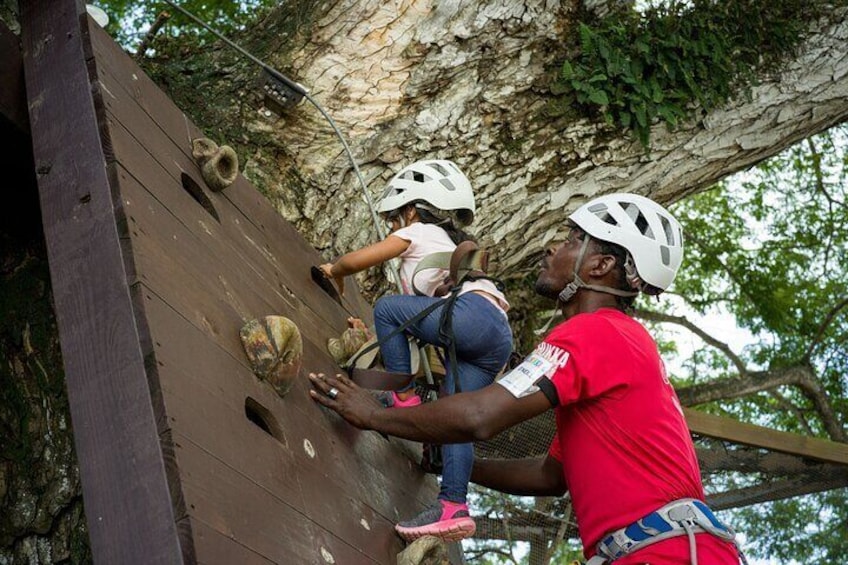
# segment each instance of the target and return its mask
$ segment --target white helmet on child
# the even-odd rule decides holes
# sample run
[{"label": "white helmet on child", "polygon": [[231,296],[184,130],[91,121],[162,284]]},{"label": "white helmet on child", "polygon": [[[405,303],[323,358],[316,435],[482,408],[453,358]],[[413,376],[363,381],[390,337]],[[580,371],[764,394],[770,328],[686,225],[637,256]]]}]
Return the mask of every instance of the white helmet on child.
[{"label": "white helmet on child", "polygon": [[440,210],[457,211],[457,216],[463,225],[471,224],[476,208],[472,188],[468,179],[451,160],[420,160],[404,168],[391,179],[379,201],[377,208],[378,213],[390,212],[417,201],[423,201]]},{"label": "white helmet on child", "polygon": [[[617,244],[629,252],[632,257],[636,273],[627,273],[632,286],[650,294],[657,294],[669,288],[683,259],[683,237],[681,225],[665,208],[652,200],[636,194],[617,193],[598,197],[581,206],[568,217],[571,221],[593,238]],[[655,288],[646,287],[643,282]]]}]

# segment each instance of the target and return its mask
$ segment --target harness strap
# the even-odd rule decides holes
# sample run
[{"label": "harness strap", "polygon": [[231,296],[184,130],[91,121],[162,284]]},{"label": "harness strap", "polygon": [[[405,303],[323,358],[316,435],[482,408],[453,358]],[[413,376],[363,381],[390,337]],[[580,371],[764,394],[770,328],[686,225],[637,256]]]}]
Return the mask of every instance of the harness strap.
[{"label": "harness strap", "polygon": [[476,242],[469,240],[459,243],[451,256],[449,269],[451,280],[456,281],[458,283],[470,275],[484,275],[488,269],[488,252],[479,248]]},{"label": "harness strap", "polygon": [[573,280],[565,286],[558,296],[559,303],[566,303],[571,300],[580,288],[585,288],[622,297],[631,297],[639,295],[638,291],[627,291],[604,286],[587,284],[580,278],[578,273],[588,248],[590,237],[587,233],[583,240],[576,263],[575,262]]},{"label": "harness strap", "polygon": [[375,340],[363,347],[352,356],[346,364],[346,368],[354,367],[358,359],[362,356],[379,347],[381,344],[404,331],[410,326],[418,322],[437,309],[441,305],[446,302],[446,298],[432,304],[420,312],[397,327],[388,334],[379,340]]},{"label": "harness strap", "polygon": [[436,269],[449,272],[450,281],[455,285],[473,275],[484,275],[488,267],[488,252],[479,248],[476,242],[468,240],[461,242],[452,252],[436,252],[427,255],[420,260],[412,274],[410,283],[416,295],[427,295],[415,285],[416,276],[422,271]]},{"label": "harness strap", "polygon": [[[604,565],[650,545],[670,538],[685,535],[689,538],[691,565],[697,565],[697,554],[695,550],[695,533],[706,532],[726,541],[735,543],[735,534],[731,529],[720,522],[705,503],[696,499],[681,499],[668,504],[626,527],[609,533],[603,537],[596,547],[597,554],[588,561],[587,565]],[[740,555],[744,563],[744,556]]]}]

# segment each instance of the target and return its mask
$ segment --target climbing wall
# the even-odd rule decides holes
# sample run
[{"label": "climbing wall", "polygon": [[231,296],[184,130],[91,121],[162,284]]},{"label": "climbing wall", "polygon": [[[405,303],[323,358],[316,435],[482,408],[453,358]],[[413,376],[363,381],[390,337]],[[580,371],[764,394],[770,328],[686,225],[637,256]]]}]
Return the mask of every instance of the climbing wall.
[{"label": "climbing wall", "polygon": [[[348,316],[370,318],[370,308],[351,283],[340,303],[333,300],[310,278],[310,267],[324,261],[242,176],[222,192],[209,191],[191,154],[191,139],[205,136],[99,27],[82,16],[74,29],[74,14],[24,7],[26,65],[36,158],[41,164],[40,191],[54,282],[86,505],[95,558],[99,562],[172,562],[171,543],[184,563],[394,563],[403,545],[392,529],[396,519],[416,513],[436,495],[435,479],[420,472],[413,461],[416,446],[353,428],[309,399],[306,372],[335,372],[337,368],[325,350],[327,339],[341,334]],[[303,337],[303,368],[284,399],[251,372],[238,333],[246,321],[268,315],[283,315],[297,323]],[[59,93],[53,85],[71,67],[86,69],[89,83]],[[93,179],[104,169],[111,205],[101,206],[95,185],[79,187],[89,170]],[[107,270],[110,261],[85,256],[114,239],[123,264]],[[80,157],[58,148],[95,126],[97,148],[79,141]],[[132,319],[110,319],[102,331],[102,318],[120,310],[125,288]],[[147,387],[136,388],[129,366],[140,358]],[[171,509],[152,508],[163,487]],[[145,448],[143,434],[155,434],[159,449]],[[93,104],[93,124],[85,123],[86,104]],[[77,125],[57,133],[63,117]],[[155,479],[160,466],[164,468],[164,487]],[[152,423],[147,417],[140,404],[151,406]],[[99,330],[79,336],[86,326]],[[77,40],[82,49],[65,47]]]}]

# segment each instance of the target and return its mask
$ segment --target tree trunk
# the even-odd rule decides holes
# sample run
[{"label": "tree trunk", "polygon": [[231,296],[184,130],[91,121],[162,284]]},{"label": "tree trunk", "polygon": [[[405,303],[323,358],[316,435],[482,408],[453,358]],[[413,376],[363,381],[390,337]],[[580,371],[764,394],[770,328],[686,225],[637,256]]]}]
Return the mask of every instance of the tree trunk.
[{"label": "tree trunk", "polygon": [[[565,59],[581,13],[578,2],[538,1],[505,4],[410,1],[388,5],[376,0],[361,0],[279,8],[251,32],[250,48],[307,88],[345,132],[374,198],[397,168],[423,157],[445,157],[456,161],[473,182],[479,205],[474,231],[492,249],[495,274],[513,277],[533,271],[542,246],[557,236],[568,212],[591,196],[612,191],[637,191],[667,204],[706,188],[721,178],[759,162],[803,138],[847,119],[848,68],[846,8],[842,8],[826,22],[812,23],[813,33],[781,74],[767,77],[747,96],[671,131],[655,126],[650,156],[628,135],[599,123],[549,112],[550,84]],[[240,144],[248,175],[270,195],[280,211],[328,255],[340,254],[376,238],[356,177],[328,123],[306,102],[282,118],[257,110],[260,95],[246,90],[258,69],[218,50],[207,50],[206,59],[196,53],[190,67],[183,52],[179,61],[161,58],[154,67],[172,66],[159,77],[170,84],[179,104],[199,122]]]},{"label": "tree trunk", "polygon": [[[76,460],[57,329],[52,306],[47,258],[37,217],[29,227],[36,234],[34,238],[21,238],[6,231],[11,222],[2,224],[0,231],[0,439],[0,559],[0,563],[83,563],[91,560],[84,517],[78,466]],[[33,219],[24,211],[26,219]]]}]

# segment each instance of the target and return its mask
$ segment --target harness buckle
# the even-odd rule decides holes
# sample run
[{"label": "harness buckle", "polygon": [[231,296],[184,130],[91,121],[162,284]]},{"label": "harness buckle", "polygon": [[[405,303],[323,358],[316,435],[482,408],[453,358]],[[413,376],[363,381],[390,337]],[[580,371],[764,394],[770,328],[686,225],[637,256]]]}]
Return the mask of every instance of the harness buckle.
[{"label": "harness buckle", "polygon": [[702,501],[695,499],[680,499],[666,505],[624,528],[609,533],[603,537],[596,547],[597,556],[602,558],[595,563],[608,563],[647,546],[672,537],[697,533],[708,533],[726,541],[735,543],[735,534],[731,529],[720,522]]}]

